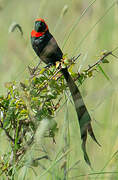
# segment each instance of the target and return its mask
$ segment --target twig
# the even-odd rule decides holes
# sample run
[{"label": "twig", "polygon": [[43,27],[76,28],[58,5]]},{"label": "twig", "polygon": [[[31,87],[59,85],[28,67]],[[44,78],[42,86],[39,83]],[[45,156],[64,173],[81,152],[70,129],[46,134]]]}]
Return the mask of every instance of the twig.
[{"label": "twig", "polygon": [[[88,72],[97,65],[101,63],[102,63],[102,62],[107,56],[112,55],[113,55],[112,52],[113,51],[108,51],[110,52],[103,53],[103,54],[100,59],[96,61],[93,65],[89,65],[89,67],[85,70],[83,71]],[[78,75],[75,79],[74,77],[74,81],[75,81],[80,78],[81,74],[82,73],[78,73]]]},{"label": "twig", "polygon": [[[49,85],[48,84],[49,81],[55,78],[56,76],[63,68],[60,66],[55,72],[53,75],[54,76],[51,76],[48,80],[48,82],[47,81],[41,89],[40,87],[40,91],[39,89],[38,94]],[[79,58],[81,54],[80,53],[77,57],[73,57],[72,56],[71,61],[75,62],[78,58],[78,56]],[[59,74],[61,75],[56,79],[58,80],[63,74]],[[67,68],[71,67],[69,66],[71,65],[67,66]]]},{"label": "twig", "polygon": [[14,139],[12,138],[8,132],[3,126],[3,124],[1,120],[0,121],[0,128],[3,129],[7,137],[14,143]]},{"label": "twig", "polygon": [[[85,70],[85,72],[89,72],[92,68],[101,63],[102,63],[103,59],[110,55],[111,55],[115,56],[112,54],[112,51],[108,51],[110,52],[103,53],[102,57],[96,62],[92,65],[88,65],[90,66]],[[50,80],[54,79],[59,72],[64,68],[61,67],[57,70],[56,71],[53,76],[51,76],[48,80],[48,82],[47,81],[41,89],[40,87],[40,91],[39,89],[38,94],[44,89],[48,86],[48,83]],[[74,81],[76,81],[79,77],[80,79],[81,74],[79,72],[78,75],[75,79],[74,77]],[[79,54],[75,59],[75,56],[73,61],[76,61],[81,54]],[[64,74],[60,74],[60,76],[55,80],[57,80]],[[71,67],[69,66],[71,65],[67,66],[67,68]]]},{"label": "twig", "polygon": [[[84,71],[88,72],[89,71],[97,65],[103,61],[103,59],[110,55],[115,56],[113,57],[117,57],[113,54],[113,51],[110,51],[106,53],[103,53],[102,57],[96,62],[92,65],[88,65],[90,66]],[[75,79],[74,77],[74,81],[75,81],[80,78],[81,74],[82,73],[78,73],[78,75]],[[67,101],[69,99],[66,99],[61,108],[58,108],[60,109],[56,112],[59,112],[62,107],[63,109],[63,107]],[[62,76],[62,75],[61,74],[61,76]],[[60,78],[60,77],[59,76],[59,78]]]},{"label": "twig", "polygon": [[[42,70],[41,68],[39,71],[40,72],[35,73],[37,69],[38,70],[39,64],[40,66],[41,61],[40,61],[37,66],[33,68],[33,69],[28,66],[29,72],[31,69],[31,73],[29,74],[33,75],[30,77],[32,78],[39,75],[39,74]],[[71,61],[75,62],[81,55],[81,53],[76,56],[77,57],[73,56],[71,59]],[[46,70],[50,68],[50,66],[49,66],[43,68]]]},{"label": "twig", "polygon": [[37,159],[33,159],[33,163],[35,161],[38,161],[42,159],[49,159],[48,155],[44,155],[44,156],[36,158]]},{"label": "twig", "polygon": [[89,71],[95,66],[103,61],[103,59],[110,55],[112,55],[112,51],[106,53],[104,53],[100,59],[95,63],[93,65],[89,66],[90,67],[86,70],[84,71]]}]

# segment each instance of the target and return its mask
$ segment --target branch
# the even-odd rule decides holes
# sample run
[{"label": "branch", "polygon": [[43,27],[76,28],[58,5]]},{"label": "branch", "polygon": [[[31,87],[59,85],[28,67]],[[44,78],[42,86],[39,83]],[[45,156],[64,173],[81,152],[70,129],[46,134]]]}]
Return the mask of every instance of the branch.
[{"label": "branch", "polygon": [[[83,71],[88,72],[91,70],[96,66],[101,63],[103,63],[103,61],[107,56],[111,55],[115,57],[116,57],[113,53],[112,55],[112,51],[108,51],[110,52],[106,52],[102,54],[101,58],[97,60],[94,64],[87,66],[89,67],[85,70]],[[80,77],[82,73],[78,73],[78,76],[73,80],[75,81],[80,78]]]},{"label": "branch", "polygon": [[101,58],[96,62],[92,65],[90,66],[89,64],[89,68],[84,71],[88,71],[87,72],[89,71],[94,67],[99,64],[102,63],[102,62],[107,56],[112,55],[113,55],[111,51],[110,52],[104,53],[103,54]]},{"label": "branch", "polygon": [[[117,57],[111,52],[113,51],[108,51],[110,52],[104,52],[101,57],[101,58],[97,60],[94,64],[90,65],[89,66],[85,71],[85,72],[89,72],[89,71],[99,64],[103,62],[103,61],[107,56],[111,55],[115,57]],[[55,71],[54,75],[49,78],[47,82],[43,82],[45,83],[43,87],[42,86],[38,92],[39,95],[41,91],[47,87],[50,80],[54,79],[58,80],[63,74],[59,74],[61,75],[56,78],[56,75],[60,72],[62,72],[60,71],[64,68],[61,66]],[[80,55],[80,53],[77,57],[73,57],[72,61],[73,60],[72,62],[75,62],[77,60]],[[78,76],[75,78],[74,79],[75,82],[79,77],[80,79],[80,77],[82,73],[78,73]],[[68,69],[71,65],[68,65],[70,66],[67,66]]]},{"label": "branch", "polygon": [[3,127],[3,124],[1,120],[0,121],[0,128],[4,130],[5,133],[9,140],[10,139],[13,143],[14,145],[14,140],[10,135],[7,130]]},{"label": "branch", "polygon": [[[44,86],[41,88],[40,89],[38,93],[39,95],[40,93],[40,92],[48,86],[49,81],[56,78],[57,81],[63,74],[60,74],[60,75],[57,79],[56,76],[60,71],[61,73],[62,68],[63,69],[61,65],[60,65],[58,69],[56,69],[56,70],[53,75],[54,76],[51,76],[48,80],[48,82],[45,82]],[[72,64],[78,59],[81,54],[79,54],[76,58],[75,56],[71,58]],[[67,68],[71,67],[69,66],[71,65],[67,66]]]}]

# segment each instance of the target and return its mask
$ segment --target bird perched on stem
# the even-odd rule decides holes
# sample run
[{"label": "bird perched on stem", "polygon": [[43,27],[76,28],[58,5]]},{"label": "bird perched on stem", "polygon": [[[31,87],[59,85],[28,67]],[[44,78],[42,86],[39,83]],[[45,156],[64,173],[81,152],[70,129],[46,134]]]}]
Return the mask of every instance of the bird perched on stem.
[{"label": "bird perched on stem", "polygon": [[[39,57],[44,63],[48,65],[52,64],[55,65],[57,61],[61,61],[63,58],[63,54],[55,39],[51,33],[49,31],[48,26],[43,19],[40,18],[35,20],[34,29],[31,33],[31,43],[34,50]],[[97,141],[93,132],[91,124],[91,118],[84,103],[83,99],[79,90],[77,86],[69,73],[67,68],[62,68],[61,72],[62,72],[69,88],[75,105],[76,113],[77,111],[78,120],[80,128],[82,143],[82,149],[84,154],[84,158],[88,165],[92,166],[91,165],[89,158],[87,154],[86,149],[87,132],[88,132],[94,141],[99,145],[100,145]]]}]

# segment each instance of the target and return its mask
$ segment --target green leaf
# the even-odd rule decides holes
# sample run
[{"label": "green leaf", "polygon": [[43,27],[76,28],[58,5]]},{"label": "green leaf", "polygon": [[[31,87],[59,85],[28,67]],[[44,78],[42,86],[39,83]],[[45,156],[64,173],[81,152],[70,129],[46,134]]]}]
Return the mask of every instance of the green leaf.
[{"label": "green leaf", "polygon": [[40,74],[43,74],[46,70],[46,68],[42,68],[40,71]]},{"label": "green leaf", "polygon": [[68,59],[64,59],[64,64],[67,65],[69,64],[69,60]]},{"label": "green leaf", "polygon": [[61,63],[61,67],[64,68],[66,68],[66,65],[63,63]]},{"label": "green leaf", "polygon": [[108,63],[110,62],[106,59],[104,59],[103,58],[102,63]]},{"label": "green leaf", "polygon": [[99,63],[98,65],[97,65],[99,69],[107,80],[110,81],[110,79],[106,73],[104,71],[100,65]]},{"label": "green leaf", "polygon": [[93,72],[91,71],[89,71],[88,74],[89,77],[92,77],[93,76]]},{"label": "green leaf", "polygon": [[79,84],[81,85],[83,82],[85,78],[85,76],[86,75],[82,74],[81,75],[78,79]]},{"label": "green leaf", "polygon": [[10,126],[11,122],[11,121],[14,117],[14,108],[10,108],[7,112],[6,117],[3,122],[3,126],[4,128],[8,128]]}]

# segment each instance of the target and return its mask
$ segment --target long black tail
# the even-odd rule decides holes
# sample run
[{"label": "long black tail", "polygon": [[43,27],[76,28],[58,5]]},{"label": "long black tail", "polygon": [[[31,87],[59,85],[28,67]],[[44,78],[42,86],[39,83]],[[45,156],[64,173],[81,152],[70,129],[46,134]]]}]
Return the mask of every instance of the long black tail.
[{"label": "long black tail", "polygon": [[91,166],[91,164],[88,156],[86,151],[86,147],[87,133],[88,132],[93,140],[100,146],[100,145],[96,139],[96,138],[93,132],[91,124],[91,118],[84,103],[83,99],[77,86],[70,75],[67,69],[62,69],[62,72],[67,82],[67,84],[70,90],[75,106],[75,107],[77,114],[80,128],[82,143],[82,149],[84,154],[84,158],[87,163],[87,164]]}]

